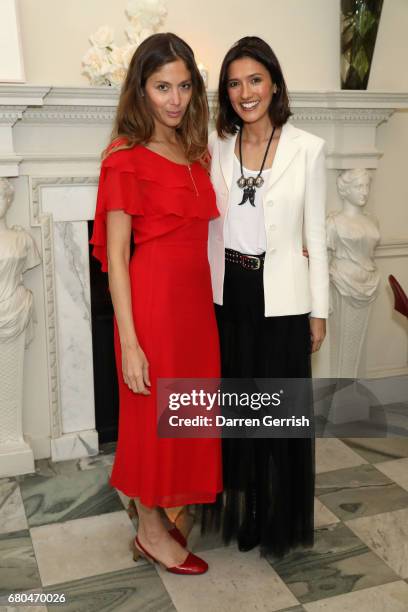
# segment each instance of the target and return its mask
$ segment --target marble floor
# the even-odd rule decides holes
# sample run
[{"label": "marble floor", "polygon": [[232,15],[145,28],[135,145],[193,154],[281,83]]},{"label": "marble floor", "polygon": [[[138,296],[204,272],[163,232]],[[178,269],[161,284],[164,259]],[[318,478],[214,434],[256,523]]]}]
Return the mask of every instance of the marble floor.
[{"label": "marble floor", "polygon": [[[58,463],[42,460],[37,461],[35,474],[0,480],[0,611],[13,610],[88,612],[161,612],[168,611],[191,612],[212,611],[301,612],[408,612],[408,438],[367,439],[331,439],[316,440],[317,480],[315,506],[316,537],[313,549],[295,551],[280,561],[260,557],[258,550],[240,554],[234,545],[224,547],[217,535],[201,538],[196,525],[189,544],[210,563],[209,573],[199,577],[173,576],[141,560],[134,564],[130,550],[130,543],[135,532],[135,526],[125,510],[128,499],[109,486],[108,480],[114,455],[114,445],[105,445],[97,457]],[[46,593],[56,598],[61,594],[65,595],[65,603],[30,606],[7,605],[7,594],[16,593]]]}]

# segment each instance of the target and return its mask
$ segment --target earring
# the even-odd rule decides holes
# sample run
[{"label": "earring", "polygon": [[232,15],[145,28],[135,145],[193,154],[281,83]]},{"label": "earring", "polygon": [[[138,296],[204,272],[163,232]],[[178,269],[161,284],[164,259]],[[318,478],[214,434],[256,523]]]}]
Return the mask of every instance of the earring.
[{"label": "earring", "polygon": [[273,93],[275,93],[276,95],[277,91],[277,87],[278,86],[274,85]]}]

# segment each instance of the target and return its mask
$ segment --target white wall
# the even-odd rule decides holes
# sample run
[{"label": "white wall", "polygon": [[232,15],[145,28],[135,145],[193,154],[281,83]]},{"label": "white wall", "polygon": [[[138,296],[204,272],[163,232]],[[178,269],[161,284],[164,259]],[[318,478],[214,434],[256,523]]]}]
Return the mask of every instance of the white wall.
[{"label": "white wall", "polygon": [[[368,88],[375,90],[408,90],[408,73],[407,69],[408,53],[407,33],[408,29],[408,4],[406,0],[384,0],[383,8],[370,77]],[[336,0],[329,0],[330,4],[336,4]]]},{"label": "white wall", "polygon": [[[168,17],[162,29],[175,32],[186,39],[193,47],[197,56],[210,69],[210,88],[215,88],[222,58],[230,45],[241,36],[255,34],[265,38],[275,50],[283,65],[289,87],[295,89],[339,89],[339,14],[340,0],[204,0],[168,0]],[[101,25],[107,24],[115,29],[117,44],[125,42],[124,29],[128,22],[124,12],[127,0],[19,0],[27,81],[36,84],[67,85],[84,85],[88,82],[80,73],[81,58],[89,46],[88,36]],[[404,0],[385,0],[369,88],[408,90],[408,84],[406,32],[408,28],[408,3]]]},{"label": "white wall", "polygon": [[[168,0],[168,17],[162,29],[166,31],[174,31],[192,45],[198,58],[209,67],[210,75],[210,88],[216,88],[219,65],[229,46],[243,35],[256,34],[265,38],[274,48],[284,67],[290,87],[298,89],[312,89],[339,88],[338,70],[339,56],[338,34],[339,28],[338,18],[339,0],[253,0],[249,2],[237,0]],[[115,29],[117,43],[122,44],[125,40],[124,29],[128,22],[124,12],[127,0],[20,0],[22,33],[24,46],[27,81],[36,84],[69,85],[84,85],[88,82],[80,73],[81,58],[89,46],[88,37],[101,25],[107,24]]]}]

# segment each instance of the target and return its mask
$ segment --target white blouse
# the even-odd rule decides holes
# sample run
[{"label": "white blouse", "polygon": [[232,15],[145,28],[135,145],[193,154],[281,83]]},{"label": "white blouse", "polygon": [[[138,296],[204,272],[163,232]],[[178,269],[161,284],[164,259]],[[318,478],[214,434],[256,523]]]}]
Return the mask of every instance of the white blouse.
[{"label": "white blouse", "polygon": [[[264,180],[262,187],[255,189],[255,206],[252,206],[248,199],[243,205],[239,205],[243,197],[243,189],[238,187],[237,182],[241,175],[240,164],[236,156],[234,154],[234,169],[232,185],[229,196],[228,210],[225,221],[224,230],[225,247],[238,251],[245,254],[258,255],[265,252],[267,243],[266,238],[263,204],[263,197],[268,180],[268,176],[271,169],[265,170],[261,173]],[[249,170],[243,167],[245,177],[251,176],[256,177],[260,171]]]}]

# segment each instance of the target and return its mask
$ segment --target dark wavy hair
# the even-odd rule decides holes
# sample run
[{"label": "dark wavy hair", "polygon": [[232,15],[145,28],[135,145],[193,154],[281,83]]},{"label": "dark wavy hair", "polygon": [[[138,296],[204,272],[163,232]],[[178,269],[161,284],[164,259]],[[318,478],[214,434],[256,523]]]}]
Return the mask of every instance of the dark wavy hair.
[{"label": "dark wavy hair", "polygon": [[164,65],[180,59],[184,62],[191,75],[192,85],[192,97],[185,114],[180,125],[176,128],[183,146],[187,159],[191,162],[201,159],[207,152],[208,129],[208,103],[204,83],[196,64],[193,51],[187,43],[173,33],[159,33],[150,36],[142,42],[133,55],[125,80],[122,87],[114,125],[109,146],[103,151],[102,158],[115,151],[130,148],[138,144],[147,143],[151,138],[154,131],[154,120],[144,93],[144,89],[147,79]]},{"label": "dark wavy hair", "polygon": [[246,36],[235,43],[226,54],[221,67],[218,90],[218,103],[216,125],[218,135],[223,138],[235,134],[242,125],[242,120],[235,112],[230,102],[228,92],[228,72],[231,63],[236,60],[248,57],[253,59],[262,64],[268,71],[273,82],[277,87],[277,91],[273,96],[269,109],[270,118],[273,124],[278,127],[283,126],[292,114],[290,108],[287,88],[279,61],[270,46],[261,38],[254,36]]}]

